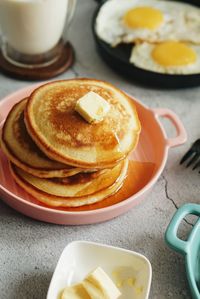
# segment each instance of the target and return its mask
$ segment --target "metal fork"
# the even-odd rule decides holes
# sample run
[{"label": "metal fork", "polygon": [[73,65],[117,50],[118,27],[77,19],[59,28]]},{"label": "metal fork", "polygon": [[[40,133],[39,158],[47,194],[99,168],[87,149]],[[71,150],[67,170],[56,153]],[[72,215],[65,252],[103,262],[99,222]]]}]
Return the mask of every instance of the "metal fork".
[{"label": "metal fork", "polygon": [[[186,160],[190,159],[188,163],[187,162],[186,167],[189,167],[190,165],[194,165],[192,169],[194,170],[195,169],[198,167],[200,167],[200,139],[197,139],[192,145],[190,149],[189,149],[183,157],[180,162],[180,164],[183,164]],[[199,172],[200,174],[200,171]]]}]

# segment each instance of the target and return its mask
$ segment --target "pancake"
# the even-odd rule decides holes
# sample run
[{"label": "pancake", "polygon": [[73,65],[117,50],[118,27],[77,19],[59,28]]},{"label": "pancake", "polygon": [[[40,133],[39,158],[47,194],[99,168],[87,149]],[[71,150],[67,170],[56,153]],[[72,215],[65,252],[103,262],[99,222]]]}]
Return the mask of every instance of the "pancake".
[{"label": "pancake", "polygon": [[39,201],[49,206],[64,207],[76,207],[91,204],[100,201],[118,191],[120,187],[121,187],[126,176],[128,165],[128,160],[126,159],[118,164],[113,168],[99,173],[101,174],[93,173],[86,173],[78,174],[74,176],[66,178],[48,179],[43,179],[35,177],[25,172],[13,164],[11,164],[11,172],[16,182],[24,189],[33,196]]},{"label": "pancake", "polygon": [[[134,149],[137,144],[140,131],[140,123],[133,103],[126,94],[108,83],[92,79],[71,79],[73,80],[54,81],[39,87],[31,94],[25,109],[25,121],[26,127],[31,137],[42,151],[50,158],[63,163],[74,166],[84,168],[103,168],[112,167],[121,160],[126,158],[129,153]],[[110,105],[110,109],[104,119],[99,123],[95,123],[89,124],[74,110],[77,100],[86,94],[92,91],[103,97]]]},{"label": "pancake", "polygon": [[83,170],[81,169],[66,165],[50,159],[40,150],[29,136],[24,123],[24,109],[28,99],[24,99],[16,104],[14,106],[9,113],[2,130],[1,142],[1,146],[4,153],[5,153],[9,160],[25,171],[36,176],[45,178],[52,177],[64,177],[68,176],[73,175]]}]

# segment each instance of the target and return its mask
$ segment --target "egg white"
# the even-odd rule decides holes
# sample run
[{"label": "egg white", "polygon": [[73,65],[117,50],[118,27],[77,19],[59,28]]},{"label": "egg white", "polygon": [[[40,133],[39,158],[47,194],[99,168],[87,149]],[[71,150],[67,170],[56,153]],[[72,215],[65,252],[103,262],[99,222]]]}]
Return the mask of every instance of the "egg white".
[{"label": "egg white", "polygon": [[[120,43],[131,43],[136,41],[136,40],[152,42],[160,42],[166,40],[178,40],[187,41],[200,44],[200,9],[194,6],[187,4],[173,1],[151,0],[108,0],[101,8],[96,19],[96,32],[99,38],[106,42],[112,46],[115,46]],[[155,8],[161,11],[164,17],[164,21],[157,29],[153,30],[139,28],[135,29],[128,28],[123,21],[123,17],[126,13],[126,12],[135,7],[139,7],[142,6],[146,6]]]},{"label": "egg white", "polygon": [[195,74],[200,73],[200,45],[196,45],[188,44],[196,53],[197,57],[197,60],[193,63],[187,65],[181,66],[170,66],[166,67],[159,64],[154,60],[151,54],[153,49],[154,49],[155,45],[150,43],[144,42],[133,47],[130,59],[130,63],[131,63],[140,68],[150,71],[167,74]]}]

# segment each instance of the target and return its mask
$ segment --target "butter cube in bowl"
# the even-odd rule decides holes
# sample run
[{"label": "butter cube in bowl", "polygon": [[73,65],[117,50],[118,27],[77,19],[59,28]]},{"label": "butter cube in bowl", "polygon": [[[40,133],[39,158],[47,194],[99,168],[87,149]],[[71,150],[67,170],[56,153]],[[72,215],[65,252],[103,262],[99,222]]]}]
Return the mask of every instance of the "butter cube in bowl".
[{"label": "butter cube in bowl", "polygon": [[81,241],[76,241],[69,244],[63,251],[53,274],[47,295],[47,299],[80,299],[78,298],[87,299],[148,299],[150,289],[152,272],[151,265],[147,258],[138,253],[120,248],[110,246],[91,242]]}]

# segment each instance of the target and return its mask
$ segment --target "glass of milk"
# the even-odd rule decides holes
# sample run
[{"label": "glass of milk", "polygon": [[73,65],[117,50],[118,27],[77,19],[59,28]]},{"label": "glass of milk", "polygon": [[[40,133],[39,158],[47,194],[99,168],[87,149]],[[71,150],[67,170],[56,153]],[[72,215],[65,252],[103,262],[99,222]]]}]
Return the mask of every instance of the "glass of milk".
[{"label": "glass of milk", "polygon": [[62,38],[64,27],[68,26],[73,16],[76,0],[0,0],[0,18],[1,40],[1,49],[4,56],[10,63],[22,67],[31,68],[47,66],[55,62],[59,56],[64,43]]}]

